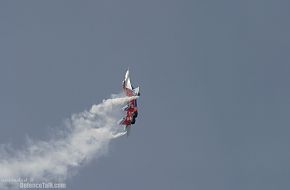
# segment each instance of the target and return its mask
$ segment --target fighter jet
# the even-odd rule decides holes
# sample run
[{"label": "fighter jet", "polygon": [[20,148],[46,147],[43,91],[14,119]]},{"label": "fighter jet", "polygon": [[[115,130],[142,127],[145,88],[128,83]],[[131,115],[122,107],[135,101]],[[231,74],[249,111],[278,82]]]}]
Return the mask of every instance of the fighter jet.
[{"label": "fighter jet", "polygon": [[126,71],[125,78],[122,83],[122,85],[123,91],[126,96],[131,97],[136,96],[136,98],[135,98],[130,101],[128,101],[127,105],[122,108],[122,109],[126,114],[119,122],[120,125],[124,125],[128,136],[130,131],[131,125],[135,124],[135,121],[138,115],[137,101],[137,97],[140,96],[140,89],[139,87],[133,88],[133,86],[131,84],[129,74],[129,69]]}]

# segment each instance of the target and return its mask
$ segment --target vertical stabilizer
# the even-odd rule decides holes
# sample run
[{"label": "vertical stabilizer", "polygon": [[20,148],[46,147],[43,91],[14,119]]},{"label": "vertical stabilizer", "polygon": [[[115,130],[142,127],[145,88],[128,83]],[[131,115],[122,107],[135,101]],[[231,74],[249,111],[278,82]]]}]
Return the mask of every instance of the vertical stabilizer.
[{"label": "vertical stabilizer", "polygon": [[132,90],[132,87],[129,76],[129,68],[126,72],[125,77],[125,81],[124,79],[125,83],[125,87],[131,90]]}]

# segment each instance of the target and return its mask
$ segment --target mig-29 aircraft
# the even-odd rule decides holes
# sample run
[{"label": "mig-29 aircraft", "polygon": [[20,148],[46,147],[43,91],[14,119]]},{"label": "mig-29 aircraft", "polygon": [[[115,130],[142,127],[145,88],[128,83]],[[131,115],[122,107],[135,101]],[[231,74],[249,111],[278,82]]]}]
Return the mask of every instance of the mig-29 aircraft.
[{"label": "mig-29 aircraft", "polygon": [[139,97],[140,95],[140,89],[139,87],[133,88],[133,86],[131,84],[129,76],[129,69],[126,71],[125,78],[123,81],[122,85],[124,93],[127,97],[131,97],[135,96],[137,97],[133,99],[129,101],[128,102],[126,106],[121,109],[126,112],[126,116],[121,119],[119,123],[120,125],[124,125],[128,137],[131,125],[135,124],[135,121],[138,115],[137,100],[138,95]]}]

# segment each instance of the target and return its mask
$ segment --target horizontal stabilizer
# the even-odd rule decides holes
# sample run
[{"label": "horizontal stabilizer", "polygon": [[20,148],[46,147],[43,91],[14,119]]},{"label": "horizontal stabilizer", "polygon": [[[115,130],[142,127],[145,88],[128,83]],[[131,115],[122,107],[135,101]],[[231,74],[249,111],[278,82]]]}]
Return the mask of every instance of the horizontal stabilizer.
[{"label": "horizontal stabilizer", "polygon": [[140,87],[135,88],[133,89],[134,95],[139,96],[140,94]]}]

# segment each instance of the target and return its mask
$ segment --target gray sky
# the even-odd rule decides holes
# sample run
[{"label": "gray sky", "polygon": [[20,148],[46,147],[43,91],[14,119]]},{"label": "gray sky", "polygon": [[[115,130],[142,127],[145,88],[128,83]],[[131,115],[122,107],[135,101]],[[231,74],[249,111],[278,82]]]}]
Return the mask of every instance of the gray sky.
[{"label": "gray sky", "polygon": [[26,136],[36,139],[47,139],[52,127],[61,126],[63,120],[71,115],[89,108],[91,104],[100,102],[111,94],[120,92],[124,72],[129,66],[133,84],[141,86],[141,97],[139,101],[139,116],[129,138],[120,138],[111,143],[110,150],[106,156],[83,167],[76,176],[67,181],[68,190],[89,189],[107,189],[146,190],[151,189],[246,190],[256,190],[289,189],[290,166],[289,135],[290,91],[289,87],[290,51],[290,22],[289,1],[264,1],[260,0],[242,1],[211,0],[193,1],[129,0],[119,1],[106,0],[102,1],[8,1],[0,2],[0,85],[1,89],[0,108],[0,144],[12,143],[15,148],[20,148]]}]

